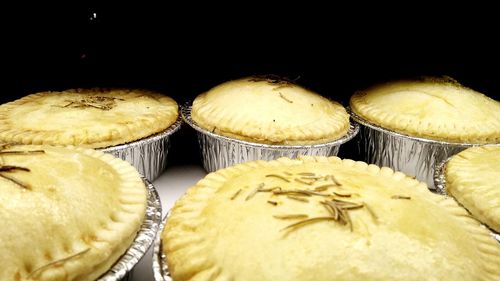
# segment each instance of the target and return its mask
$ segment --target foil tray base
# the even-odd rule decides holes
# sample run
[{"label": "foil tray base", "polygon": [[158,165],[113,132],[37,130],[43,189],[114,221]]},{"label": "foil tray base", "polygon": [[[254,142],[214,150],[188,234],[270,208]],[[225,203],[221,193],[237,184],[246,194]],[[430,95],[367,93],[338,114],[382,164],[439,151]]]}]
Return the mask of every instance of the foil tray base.
[{"label": "foil tray base", "polygon": [[164,131],[143,139],[120,145],[99,149],[104,152],[111,154],[128,162],[137,169],[140,174],[150,181],[153,181],[162,173],[166,166],[167,162],[167,156],[170,143],[169,137],[180,128],[182,121],[181,117],[179,116],[175,123]]},{"label": "foil tray base", "polygon": [[108,281],[131,280],[133,272],[132,269],[144,255],[153,243],[162,220],[161,213],[161,204],[159,196],[154,186],[147,180],[143,179],[148,191],[147,196],[147,204],[145,217],[140,229],[130,247],[108,271],[100,277],[97,281]]},{"label": "foil tray base", "polygon": [[[452,157],[448,157],[448,158],[436,165],[436,168],[434,174],[434,179],[436,190],[436,192],[442,195],[447,196],[454,198],[448,194],[446,190],[446,183],[445,172],[446,164],[451,158]],[[500,243],[500,234],[484,225],[485,224],[481,224],[481,226],[489,230],[491,234],[491,236],[495,239]],[[463,208],[463,204],[462,206],[457,200],[457,203],[461,205]]]},{"label": "foil tray base", "polygon": [[359,152],[366,162],[380,166],[386,166],[391,168],[396,171],[400,171],[421,181],[426,183],[431,190],[435,189],[434,184],[434,172],[435,166],[445,159],[469,147],[475,146],[475,144],[462,144],[437,141],[421,138],[407,136],[382,128],[367,121],[351,112],[352,118],[361,125],[358,141]]},{"label": "foil tray base", "polygon": [[359,126],[355,123],[351,123],[347,134],[340,139],[326,143],[309,145],[273,145],[256,143],[234,139],[216,134],[199,127],[191,118],[191,107],[187,105],[181,109],[183,119],[193,128],[197,131],[200,148],[204,167],[207,172],[213,172],[220,169],[237,164],[255,160],[271,160],[283,157],[295,158],[300,155],[319,156],[333,156],[337,155],[340,145],[352,139],[359,132]]}]

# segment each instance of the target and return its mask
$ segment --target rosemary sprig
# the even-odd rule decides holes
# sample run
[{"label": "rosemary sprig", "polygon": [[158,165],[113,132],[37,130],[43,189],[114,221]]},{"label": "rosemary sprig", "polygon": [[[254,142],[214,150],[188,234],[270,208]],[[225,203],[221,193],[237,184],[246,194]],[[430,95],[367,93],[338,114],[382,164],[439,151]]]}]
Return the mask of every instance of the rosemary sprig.
[{"label": "rosemary sprig", "polygon": [[276,75],[272,74],[268,74],[266,75],[258,75],[252,76],[252,78],[248,80],[254,82],[265,81],[269,83],[270,84],[275,84],[281,87],[284,87],[289,86],[296,83],[297,80],[300,79],[300,75],[294,79],[292,79],[287,77],[283,77]]},{"label": "rosemary sprig", "polygon": [[277,206],[278,204],[278,203],[274,201],[269,200],[266,202],[272,205]]},{"label": "rosemary sprig", "polygon": [[411,197],[410,196],[398,195],[395,195],[391,196],[391,199],[398,199],[411,200]]},{"label": "rosemary sprig", "polygon": [[[31,189],[29,185],[22,182],[16,179],[1,173],[4,172],[19,171],[30,172],[29,168],[12,165],[0,165],[0,177],[10,181],[23,188],[24,189]],[[4,151],[2,150],[11,147],[7,144],[1,144],[0,147],[0,155],[27,155],[45,153],[45,151],[43,150],[21,151]]]},{"label": "rosemary sprig", "polygon": [[300,179],[307,181],[312,181],[314,182],[319,180],[323,178],[324,177],[318,176],[301,176]]},{"label": "rosemary sprig", "polygon": [[315,191],[305,190],[303,191],[306,192],[306,193],[311,195],[312,196],[318,196],[327,197],[330,195],[321,193]]},{"label": "rosemary sprig", "polygon": [[315,173],[307,172],[299,172],[301,173],[297,173],[297,175],[302,176],[316,176],[316,175]]},{"label": "rosemary sprig", "polygon": [[236,197],[240,194],[242,190],[240,189],[239,189],[231,196],[230,200],[232,200],[236,199]]},{"label": "rosemary sprig", "polygon": [[327,210],[327,211],[331,213],[334,218],[334,220],[338,221],[339,217],[339,213],[338,208],[335,204],[333,204],[329,201],[322,201],[321,203],[324,205]]},{"label": "rosemary sprig", "polygon": [[325,207],[333,216],[334,220],[344,225],[348,224],[352,232],[353,228],[352,222],[348,210],[358,209],[364,207],[364,204],[359,204],[352,202],[345,201],[333,199],[334,200],[323,201],[321,202]]},{"label": "rosemary sprig", "polygon": [[325,184],[327,185],[323,185],[315,187],[315,189],[313,190],[318,191],[324,191],[331,187],[335,187],[337,185],[331,184]]},{"label": "rosemary sprig", "polygon": [[340,206],[341,209],[346,210],[350,210],[359,209],[363,207],[364,205],[362,204],[358,204],[360,205],[354,205]]},{"label": "rosemary sprig", "polygon": [[330,174],[330,175],[325,176],[325,180],[330,180],[338,186],[342,186],[342,184],[336,179],[334,175]]},{"label": "rosemary sprig", "polygon": [[294,189],[296,190],[284,190],[274,191],[272,192],[276,195],[283,195],[281,194],[288,195],[309,196],[320,196],[327,197],[330,195],[321,193],[315,191],[298,189]]},{"label": "rosemary sprig", "polygon": [[37,276],[44,271],[51,267],[58,267],[62,265],[66,262],[72,259],[78,258],[82,256],[88,252],[91,248],[88,248],[84,250],[72,255],[62,259],[51,262],[43,266],[36,269],[29,274],[27,278],[30,279]]},{"label": "rosemary sprig", "polygon": [[322,221],[334,220],[334,218],[332,217],[313,217],[315,218],[306,219],[290,225],[280,230],[282,231],[293,228],[304,226],[308,224],[314,223]]},{"label": "rosemary sprig", "polygon": [[61,107],[81,108],[90,107],[103,110],[109,110],[112,108],[111,106],[94,104],[88,102],[82,101],[72,101],[67,104]]},{"label": "rosemary sprig", "polygon": [[267,177],[272,177],[280,179],[287,182],[289,182],[291,181],[286,178],[280,175],[276,174],[268,174],[264,176]]},{"label": "rosemary sprig", "polygon": [[332,199],[333,202],[344,205],[358,205],[358,204],[354,202],[346,201],[338,199],[334,198],[336,199]]},{"label": "rosemary sprig", "polygon": [[0,173],[0,177],[10,181],[21,187],[25,189],[31,189],[30,186],[24,183],[22,183],[22,182],[11,177]]},{"label": "rosemary sprig", "polygon": [[265,184],[264,183],[260,183],[256,188],[249,193],[245,200],[246,201],[247,201],[254,197],[261,188],[262,190],[262,186],[263,188]]},{"label": "rosemary sprig", "polygon": [[289,103],[293,103],[293,101],[287,98],[280,92],[279,91],[279,96],[284,100]]},{"label": "rosemary sprig", "polygon": [[286,220],[293,219],[303,219],[308,218],[308,215],[306,214],[289,214],[287,215],[273,215],[274,218]]},{"label": "rosemary sprig", "polygon": [[341,197],[350,197],[353,195],[351,194],[344,194],[336,192],[333,192],[334,195]]},{"label": "rosemary sprig", "polygon": [[123,100],[124,99],[112,97],[96,96],[89,96],[78,100],[66,100],[68,103],[60,107],[81,108],[90,107],[106,111],[111,109],[115,107],[116,105],[116,100]]},{"label": "rosemary sprig", "polygon": [[295,178],[294,181],[304,184],[309,185],[311,185],[315,182],[313,181],[306,181],[302,179],[298,178]]},{"label": "rosemary sprig", "polygon": [[288,195],[305,196],[310,196],[312,195],[308,193],[304,190],[276,190],[278,191],[273,191],[273,194],[276,195]]},{"label": "rosemary sprig", "polygon": [[308,202],[310,201],[306,198],[296,196],[290,195],[288,195],[287,198],[298,201],[304,202]]},{"label": "rosemary sprig", "polygon": [[277,186],[269,188],[266,189],[260,188],[259,187],[258,192],[271,192],[275,190],[281,190],[281,187]]},{"label": "rosemary sprig", "polygon": [[245,199],[245,201],[247,201],[254,197],[256,193],[257,193],[259,188],[258,187],[256,188],[249,193]]},{"label": "rosemary sprig", "polygon": [[22,171],[30,172],[30,169],[23,167],[7,165],[3,166],[0,166],[0,172],[8,172],[17,170]]}]

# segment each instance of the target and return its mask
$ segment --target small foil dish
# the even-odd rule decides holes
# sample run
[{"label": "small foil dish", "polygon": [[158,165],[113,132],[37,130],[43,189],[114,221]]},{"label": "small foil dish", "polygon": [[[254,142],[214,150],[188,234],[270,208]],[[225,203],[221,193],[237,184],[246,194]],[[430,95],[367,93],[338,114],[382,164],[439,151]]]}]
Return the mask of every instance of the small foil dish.
[{"label": "small foil dish", "polygon": [[161,237],[168,218],[170,214],[170,210],[166,215],[161,224],[159,228],[158,233],[154,242],[153,255],[152,263],[153,273],[155,281],[173,281],[170,275],[166,261],[166,257],[162,249],[162,241]]},{"label": "small foil dish", "polygon": [[[446,184],[445,171],[447,162],[452,158],[448,156],[448,158],[443,161],[442,161],[436,165],[436,168],[434,174],[434,181],[436,189],[435,192],[445,196],[452,197],[447,193],[446,188]],[[495,239],[500,243],[500,234],[481,223],[481,226],[486,228],[491,232],[491,236]],[[459,204],[463,207],[460,203]]]},{"label": "small foil dish", "polygon": [[420,181],[427,183],[429,189],[434,190],[434,170],[437,164],[451,156],[469,147],[481,145],[480,144],[462,143],[454,143],[409,136],[386,129],[372,123],[362,118],[351,111],[351,115],[352,119],[361,125],[358,142],[359,152],[367,163],[375,164],[379,166],[386,166],[391,168],[396,171],[400,171],[408,175],[413,176]]},{"label": "small foil dish", "polygon": [[351,122],[347,134],[336,140],[325,143],[308,145],[274,145],[257,143],[240,140],[219,135],[199,127],[191,118],[191,105],[186,105],[181,108],[182,117],[187,124],[197,131],[198,138],[204,167],[207,172],[213,172],[217,170],[237,164],[255,160],[273,160],[282,157],[295,158],[300,155],[319,156],[333,156],[337,155],[341,145],[350,140],[359,132],[359,125],[355,123]]},{"label": "small foil dish", "polygon": [[150,181],[153,181],[161,175],[167,164],[167,157],[170,144],[169,137],[180,128],[183,119],[179,116],[177,120],[169,127],[165,130],[145,138],[124,144],[97,149],[98,150],[111,154],[128,162],[137,169],[140,174]]},{"label": "small foil dish", "polygon": [[133,268],[144,255],[153,243],[161,223],[161,216],[162,210],[159,196],[154,186],[148,180],[143,179],[147,189],[147,205],[144,220],[134,240],[128,249],[107,272],[97,279],[97,281],[105,281],[132,280]]}]

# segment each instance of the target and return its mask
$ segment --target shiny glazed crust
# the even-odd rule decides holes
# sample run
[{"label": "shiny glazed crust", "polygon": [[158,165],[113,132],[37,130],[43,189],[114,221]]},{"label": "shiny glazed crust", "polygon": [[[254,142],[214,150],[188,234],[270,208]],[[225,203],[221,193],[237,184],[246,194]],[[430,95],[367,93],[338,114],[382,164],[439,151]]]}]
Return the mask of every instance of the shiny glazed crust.
[{"label": "shiny glazed crust", "polygon": [[[277,280],[482,280],[500,280],[500,246],[478,222],[470,217],[453,199],[431,193],[425,185],[401,173],[360,162],[332,157],[303,157],[296,160],[284,158],[269,162],[256,161],[238,165],[209,174],[188,191],[173,207],[162,236],[163,249],[171,275],[175,281],[232,280],[258,281]],[[322,203],[333,199],[361,204],[344,211],[349,218],[333,220],[332,211]],[[303,195],[307,191],[323,194]]]},{"label": "shiny glazed crust", "polygon": [[322,97],[315,93],[294,84],[284,81],[252,77],[249,77],[224,83],[200,95],[194,100],[192,108],[192,118],[201,128],[226,136],[242,140],[259,143],[293,145],[322,143],[338,139],[345,135],[349,127],[349,117],[345,109],[338,103]]},{"label": "shiny glazed crust", "polygon": [[500,103],[484,95],[462,86],[453,80],[426,79],[417,81],[400,81],[379,85],[357,93],[352,96],[350,103],[353,112],[369,122],[379,126],[402,134],[442,141],[464,143],[476,143],[480,144],[500,142]]},{"label": "shiny glazed crust", "polygon": [[178,107],[175,101],[168,97],[152,92],[143,90],[99,89],[77,89],[58,92],[46,92],[29,95],[17,100],[0,106],[0,143],[30,144],[73,145],[92,148],[99,148],[122,144],[143,138],[162,131],[174,123],[178,116]]},{"label": "shiny glazed crust", "polygon": [[483,146],[481,147],[474,147],[463,151],[452,157],[446,165],[445,173],[446,185],[446,191],[450,194],[467,209],[470,211],[473,216],[500,234],[500,146]]},{"label": "shiny glazed crust", "polygon": [[[0,254],[0,280],[67,280],[90,281],[96,279],[110,268],[119,257],[125,252],[136,235],[144,218],[146,206],[146,188],[139,175],[129,164],[110,155],[89,149],[42,146],[14,146],[0,151],[0,156],[3,166],[18,166],[29,170],[16,169],[9,172],[1,172],[0,185],[0,240],[2,247]],[[9,154],[8,151],[32,151],[26,154]],[[14,180],[9,180],[3,177],[7,176]],[[36,150],[44,150],[38,154]]]}]

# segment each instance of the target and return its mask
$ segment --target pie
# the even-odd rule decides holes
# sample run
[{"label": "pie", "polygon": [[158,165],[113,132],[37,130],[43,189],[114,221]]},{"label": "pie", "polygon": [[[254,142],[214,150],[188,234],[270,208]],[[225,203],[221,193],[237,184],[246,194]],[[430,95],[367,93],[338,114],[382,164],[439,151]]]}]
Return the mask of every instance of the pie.
[{"label": "pie", "polygon": [[467,149],[455,155],[447,162],[445,170],[446,191],[451,195],[471,213],[476,218],[500,234],[500,146],[482,146]]},{"label": "pie", "polygon": [[278,79],[273,76],[254,76],[231,81],[221,84],[198,96],[193,102],[191,114],[193,121],[199,126],[209,131],[228,137],[257,143],[289,145],[299,145],[323,143],[338,139],[346,135],[349,128],[349,116],[343,106],[336,102],[327,99],[311,91],[298,86],[291,81]]},{"label": "pie", "polygon": [[211,173],[200,181],[175,203],[162,234],[162,247],[173,281],[235,280],[255,281],[286,280],[317,281],[334,280],[500,280],[500,246],[485,229],[451,198],[431,193],[424,184],[399,172],[364,163],[332,157],[302,157],[294,160],[283,158],[269,162],[261,161],[249,162]]},{"label": "pie", "polygon": [[0,153],[1,164],[0,169],[0,280],[58,280],[85,281],[95,280],[110,268],[127,249],[135,237],[144,218],[146,207],[146,188],[136,170],[129,164],[108,154],[90,149],[46,146],[2,146]]},{"label": "pie", "polygon": [[455,143],[475,143],[480,144],[500,142],[500,103],[480,93],[465,87],[450,79],[430,79],[399,81],[375,86],[364,91],[358,92],[351,97],[350,105],[353,113],[373,124],[405,135]]},{"label": "pie", "polygon": [[15,101],[0,105],[0,143],[30,144],[74,145],[92,148],[101,148],[131,142],[154,134],[163,131],[175,122],[178,116],[178,106],[173,99],[154,92],[143,90],[103,89],[78,89],[59,92],[45,92],[29,95]]}]

